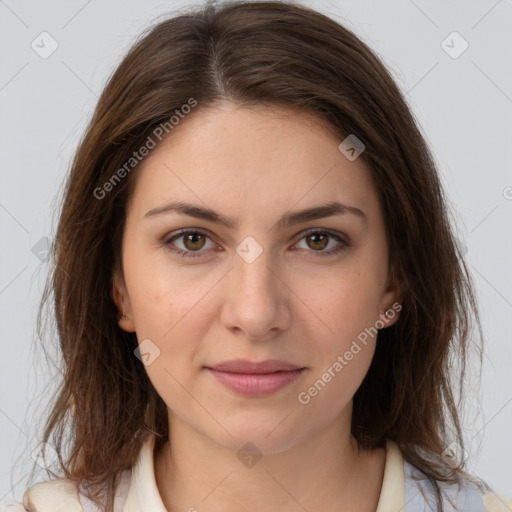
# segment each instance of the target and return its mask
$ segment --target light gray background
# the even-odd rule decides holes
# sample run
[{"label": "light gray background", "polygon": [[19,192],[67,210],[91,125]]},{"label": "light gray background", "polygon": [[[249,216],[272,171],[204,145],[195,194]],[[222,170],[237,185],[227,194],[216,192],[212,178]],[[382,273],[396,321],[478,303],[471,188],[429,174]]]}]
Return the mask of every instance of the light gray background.
[{"label": "light gray background", "polygon": [[[499,493],[512,496],[512,445],[510,441],[512,421],[512,340],[509,321],[512,314],[512,152],[512,46],[511,42],[512,0],[432,1],[421,0],[365,1],[332,0],[328,1],[302,1],[347,24],[383,58],[406,95],[437,160],[475,282],[482,313],[486,347],[481,393],[475,386],[471,409],[481,408],[480,417],[468,416],[465,425],[470,451],[470,470],[493,485]],[[44,237],[53,239],[57,195],[72,155],[106,79],[136,36],[156,17],[191,4],[186,2],[70,0],[52,1],[0,0],[0,135],[1,153],[0,222],[1,240],[0,305],[2,336],[0,423],[0,502],[21,497],[31,451],[38,445],[34,407],[42,405],[49,392],[39,396],[48,379],[46,366],[33,346],[36,314],[47,266],[31,249]],[[45,30],[58,42],[58,48],[47,60],[40,57],[30,45]],[[441,47],[444,40],[456,30],[470,45],[458,58],[453,58]],[[461,41],[447,42],[457,52]]]}]

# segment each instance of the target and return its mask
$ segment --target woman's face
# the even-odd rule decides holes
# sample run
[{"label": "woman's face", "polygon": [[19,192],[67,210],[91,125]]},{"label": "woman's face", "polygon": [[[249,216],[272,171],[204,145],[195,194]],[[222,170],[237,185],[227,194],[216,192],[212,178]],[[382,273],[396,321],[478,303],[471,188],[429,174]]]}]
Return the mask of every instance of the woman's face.
[{"label": "woman's face", "polygon": [[[377,339],[374,328],[388,326],[397,320],[396,302],[400,294],[388,276],[388,252],[384,222],[370,174],[360,157],[350,161],[338,148],[342,140],[334,137],[320,119],[310,114],[272,108],[242,110],[224,102],[220,107],[198,110],[184,119],[139,165],[136,187],[128,205],[122,250],[125,282],[116,275],[114,296],[120,311],[124,309],[127,317],[119,322],[124,330],[136,333],[148,376],[168,408],[171,429],[188,428],[234,451],[250,441],[263,452],[280,452],[338,423],[349,427],[352,408],[352,398],[369,368]],[[235,367],[214,371],[218,364],[238,359],[259,362],[271,359],[286,362],[299,369],[286,371],[282,365],[261,368]],[[188,205],[181,213],[175,209],[155,210],[177,202]],[[339,202],[338,213],[318,208]],[[384,313],[392,307],[394,313],[386,320]],[[179,235],[184,228],[194,233]]]}]

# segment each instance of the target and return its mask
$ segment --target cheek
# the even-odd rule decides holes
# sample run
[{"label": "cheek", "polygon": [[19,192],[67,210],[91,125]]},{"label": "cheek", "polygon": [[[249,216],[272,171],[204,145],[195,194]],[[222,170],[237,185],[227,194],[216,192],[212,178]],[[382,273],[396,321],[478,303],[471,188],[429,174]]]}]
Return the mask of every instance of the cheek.
[{"label": "cheek", "polygon": [[324,308],[323,319],[329,326],[329,331],[322,329],[329,334],[315,336],[314,350],[317,356],[315,365],[301,390],[302,394],[298,401],[307,407],[308,414],[321,416],[325,422],[331,421],[349,402],[361,384],[369,369],[375,350],[377,340],[376,331],[373,327],[373,322],[366,310],[367,304],[364,300],[359,301],[354,298],[334,297],[330,303]]},{"label": "cheek", "polygon": [[[211,299],[213,289],[219,278],[214,275],[194,276],[169,265],[154,266],[150,272],[132,273],[132,281],[126,283],[130,287],[130,293],[137,337],[140,343],[145,339],[150,339],[160,350],[159,363],[176,376],[186,377],[199,359],[208,338],[208,330],[218,309]],[[156,369],[147,367],[150,377]]]},{"label": "cheek", "polygon": [[374,353],[377,339],[375,325],[377,319],[376,312],[379,300],[378,281],[370,269],[358,269],[337,274],[334,284],[332,276],[325,288],[317,287],[313,293],[306,295],[308,306],[316,315],[308,315],[317,327],[310,325],[309,330],[314,335],[314,350],[317,356],[316,364],[303,389],[305,401],[309,400],[308,411],[312,413],[316,410],[318,414],[326,414],[326,408],[336,411],[342,409],[351,399],[363,380],[370,366]]},{"label": "cheek", "polygon": [[136,332],[140,346],[147,339],[151,340],[151,346],[159,354],[150,365],[144,367],[158,394],[171,409],[183,410],[190,401],[190,395],[187,391],[191,391],[190,381],[191,371],[201,350],[200,340],[205,338],[203,330],[204,324],[200,317],[201,306],[194,291],[184,291],[168,282],[163,283],[158,280],[152,283],[150,279],[144,279],[144,288],[141,288],[133,305],[135,313]]},{"label": "cheek", "polygon": [[325,340],[325,345],[331,349],[330,351],[342,350],[349,345],[351,340],[356,338],[373,326],[378,318],[377,310],[380,298],[379,291],[375,278],[372,273],[359,270],[336,274],[330,277],[326,286],[313,288],[305,285],[302,291],[297,292],[306,297],[304,301],[312,313],[311,317],[314,321],[319,323],[319,329],[325,334],[319,338]]},{"label": "cheek", "polygon": [[171,263],[163,248],[156,250],[152,248],[145,250],[133,251],[127,260],[125,274],[134,316],[137,332],[149,337],[151,335],[161,339],[169,337],[173,331],[180,328],[183,321],[197,309],[201,309],[202,298],[215,283],[213,277],[198,276]]},{"label": "cheek", "polygon": [[189,360],[199,348],[195,341],[202,339],[205,322],[201,302],[198,302],[197,294],[192,291],[180,291],[166,284],[165,288],[158,286],[152,289],[149,282],[134,302],[135,325],[139,343],[146,338],[151,339],[159,348],[166,364],[178,368],[185,359]]},{"label": "cheek", "polygon": [[309,418],[315,418],[315,422],[319,425],[328,426],[339,415],[341,411],[345,411],[368,371],[374,351],[372,347],[368,346],[363,349],[350,360],[343,363],[333,357],[327,365],[315,375],[306,380],[305,386],[298,391],[297,402],[301,412]]}]

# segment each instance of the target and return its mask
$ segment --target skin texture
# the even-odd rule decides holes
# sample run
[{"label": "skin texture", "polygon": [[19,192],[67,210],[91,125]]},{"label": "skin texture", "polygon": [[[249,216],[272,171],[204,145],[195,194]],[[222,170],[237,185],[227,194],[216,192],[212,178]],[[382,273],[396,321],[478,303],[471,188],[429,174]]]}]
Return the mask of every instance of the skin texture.
[{"label": "skin texture", "polygon": [[[298,394],[309,389],[363,331],[374,325],[399,299],[399,290],[388,273],[388,249],[383,218],[369,170],[360,158],[350,162],[338,149],[339,142],[322,119],[310,114],[273,107],[241,109],[228,102],[190,113],[139,166],[135,190],[128,204],[122,251],[124,278],[115,275],[114,296],[119,310],[127,315],[118,323],[123,330],[136,333],[139,343],[149,338],[161,354],[145,368],[157,392],[168,406],[170,441],[155,457],[155,475],[162,499],[168,510],[251,511],[376,510],[386,457],[383,449],[360,451],[350,431],[353,397],[369,368],[378,337],[371,338],[352,359],[306,406],[298,401]],[[266,397],[244,397],[226,388],[203,367],[236,358],[258,361],[270,358],[285,360],[306,368],[293,383]],[[283,214],[338,201],[363,210],[366,220],[350,214],[331,216],[273,230]],[[238,223],[235,229],[174,212],[143,218],[147,211],[178,199],[214,210]],[[250,264],[235,251],[248,235],[258,243],[263,252]],[[249,441],[264,456],[249,468],[239,460],[236,453]],[[321,256],[340,246],[339,240],[303,233],[310,228],[333,231],[351,242],[337,254]],[[165,245],[182,228],[197,228],[208,234],[188,243],[184,235]],[[169,249],[193,251],[197,257],[178,257]],[[385,328],[398,320],[399,313],[384,322]]]}]

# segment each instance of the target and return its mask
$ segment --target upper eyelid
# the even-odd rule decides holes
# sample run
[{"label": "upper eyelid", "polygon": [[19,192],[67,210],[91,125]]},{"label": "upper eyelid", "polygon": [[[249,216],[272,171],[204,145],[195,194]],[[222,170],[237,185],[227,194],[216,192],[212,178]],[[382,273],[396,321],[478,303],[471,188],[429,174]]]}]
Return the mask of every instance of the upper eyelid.
[{"label": "upper eyelid", "polygon": [[183,228],[172,233],[168,236],[165,236],[163,240],[167,243],[174,239],[178,239],[182,236],[186,235],[190,233],[197,233],[205,235],[213,241],[214,241],[214,237],[212,237],[210,232],[201,228]]}]

